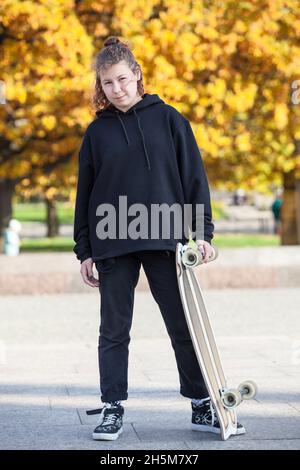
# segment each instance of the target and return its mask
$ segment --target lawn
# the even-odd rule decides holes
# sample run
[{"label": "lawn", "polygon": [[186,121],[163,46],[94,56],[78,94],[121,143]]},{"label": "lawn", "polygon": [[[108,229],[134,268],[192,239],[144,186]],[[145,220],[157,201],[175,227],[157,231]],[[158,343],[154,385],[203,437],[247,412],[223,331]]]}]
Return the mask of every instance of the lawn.
[{"label": "lawn", "polygon": [[[253,234],[249,235],[245,234],[216,234],[213,240],[213,243],[220,248],[256,247],[265,246],[280,246],[280,240],[278,236],[274,235]],[[34,252],[51,251],[55,252],[72,251],[74,244],[73,240],[69,237],[58,237],[50,238],[44,237],[46,238],[23,238],[21,241],[21,252]]]},{"label": "lawn", "polygon": [[[46,204],[42,203],[17,203],[13,205],[13,218],[15,218],[21,222],[46,222]],[[57,202],[57,213],[60,224],[73,224],[74,212],[74,204],[67,202]],[[213,216],[214,220],[226,219],[227,215],[222,203],[218,201],[216,202],[212,201],[212,206]]]},{"label": "lawn", "polygon": [[[212,242],[220,248],[226,248],[260,246],[280,246],[280,239],[277,235],[257,234],[242,234],[236,233],[234,234],[216,234]],[[63,251],[72,251],[74,244],[73,240],[69,237],[58,237],[50,238],[21,238],[21,252],[29,251],[33,252],[50,251],[58,252]],[[13,216],[22,222],[45,222],[46,216],[46,207],[44,203],[16,203],[13,208]],[[57,202],[57,212],[60,224],[73,224],[74,204],[67,202]],[[216,220],[226,218],[226,213],[221,202],[213,202],[212,203],[214,218]]]},{"label": "lawn", "polygon": [[[21,222],[46,222],[46,205],[43,203],[18,203],[13,205],[13,218],[15,218]],[[60,224],[72,224],[73,222],[74,208],[73,204],[66,202],[57,202],[57,211],[58,219]]]}]

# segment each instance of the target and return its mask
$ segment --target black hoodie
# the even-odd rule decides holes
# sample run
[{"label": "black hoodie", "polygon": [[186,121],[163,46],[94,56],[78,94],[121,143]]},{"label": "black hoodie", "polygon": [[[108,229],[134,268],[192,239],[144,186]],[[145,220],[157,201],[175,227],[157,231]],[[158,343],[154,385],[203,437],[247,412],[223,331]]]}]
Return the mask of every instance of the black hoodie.
[{"label": "black hoodie", "polygon": [[[210,243],[213,236],[213,229],[209,188],[202,159],[189,122],[173,107],[164,103],[157,94],[144,93],[142,99],[125,112],[110,104],[105,110],[96,112],[97,118],[89,124],[82,141],[79,153],[79,166],[75,209],[74,232],[74,240],[76,244],[73,250],[81,262],[90,257],[95,261],[132,252],[143,250],[171,250],[175,252],[178,241],[185,242],[187,237],[151,238],[150,223],[147,238],[121,237],[117,229],[115,240],[111,238],[102,239],[97,236],[97,225],[102,218],[96,208],[101,204],[107,203],[113,205],[116,211],[116,223],[118,228],[119,196],[127,196],[127,208],[136,203],[143,203],[150,210],[151,204],[186,204],[204,204],[204,239]],[[127,215],[127,222],[132,222],[132,217]],[[195,215],[193,210],[193,225]]]}]

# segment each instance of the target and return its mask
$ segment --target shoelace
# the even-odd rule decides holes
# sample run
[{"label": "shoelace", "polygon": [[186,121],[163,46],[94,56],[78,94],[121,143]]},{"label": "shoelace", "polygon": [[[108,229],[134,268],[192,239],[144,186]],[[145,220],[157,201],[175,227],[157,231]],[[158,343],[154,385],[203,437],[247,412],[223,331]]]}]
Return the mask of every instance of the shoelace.
[{"label": "shoelace", "polygon": [[86,411],[86,414],[89,415],[100,414],[104,408],[102,408],[98,409],[90,410]]},{"label": "shoelace", "polygon": [[[115,424],[115,422],[118,417],[116,413],[110,413],[105,415],[103,420],[102,425],[110,425]],[[105,410],[108,409],[112,409],[105,406],[103,408],[85,411],[87,415],[91,415],[98,414],[103,415]],[[101,421],[101,417],[100,415],[99,422]]]},{"label": "shoelace", "polygon": [[103,418],[102,426],[110,425],[114,425],[118,417],[117,414],[113,413],[105,415],[104,416],[104,420]]}]

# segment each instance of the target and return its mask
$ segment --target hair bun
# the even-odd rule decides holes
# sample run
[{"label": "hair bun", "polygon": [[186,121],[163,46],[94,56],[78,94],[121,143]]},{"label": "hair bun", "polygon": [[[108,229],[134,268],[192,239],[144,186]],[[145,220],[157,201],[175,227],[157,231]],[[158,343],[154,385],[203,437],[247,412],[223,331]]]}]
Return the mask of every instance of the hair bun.
[{"label": "hair bun", "polygon": [[106,47],[117,44],[121,42],[118,37],[114,36],[111,36],[105,40],[104,45]]}]

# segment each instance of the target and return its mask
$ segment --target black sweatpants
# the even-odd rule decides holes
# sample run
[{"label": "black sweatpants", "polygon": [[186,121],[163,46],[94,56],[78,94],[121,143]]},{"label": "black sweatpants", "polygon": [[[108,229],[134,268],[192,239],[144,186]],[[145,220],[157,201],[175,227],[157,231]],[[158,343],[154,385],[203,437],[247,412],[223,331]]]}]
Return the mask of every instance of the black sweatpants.
[{"label": "black sweatpants", "polygon": [[128,396],[128,362],[130,335],[133,314],[134,298],[134,291],[139,279],[139,270],[142,263],[152,294],[159,307],[161,313],[174,350],[180,381],[180,392],[184,397],[200,399],[209,396],[194,350],[181,302],[177,279],[175,260],[175,252],[164,250],[146,250],[101,260],[95,262],[100,282],[101,305],[98,352],[100,380],[101,400],[105,402],[117,400],[126,400]]}]

